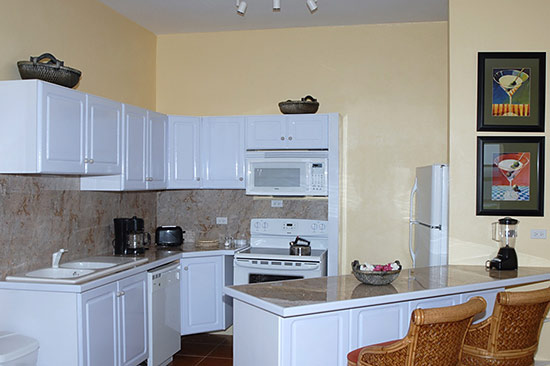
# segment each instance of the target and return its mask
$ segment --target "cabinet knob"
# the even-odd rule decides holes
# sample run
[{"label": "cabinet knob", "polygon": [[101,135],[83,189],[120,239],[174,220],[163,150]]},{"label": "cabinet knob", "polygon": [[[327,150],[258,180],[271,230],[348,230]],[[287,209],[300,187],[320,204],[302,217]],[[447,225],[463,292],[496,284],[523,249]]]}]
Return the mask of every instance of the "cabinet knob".
[{"label": "cabinet knob", "polygon": [[188,266],[185,266],[184,269],[186,271],[188,271]]},{"label": "cabinet knob", "polygon": [[89,163],[92,164],[94,163],[94,159],[89,159]]},{"label": "cabinet knob", "polygon": [[293,139],[292,136],[289,136],[288,139],[290,141]]},{"label": "cabinet knob", "polygon": [[285,137],[283,136],[282,135],[280,139],[283,141],[285,140]]},{"label": "cabinet knob", "polygon": [[120,297],[126,294],[125,293],[124,291],[120,291],[116,293],[117,298],[118,297]]},{"label": "cabinet knob", "polygon": [[85,163],[89,163],[89,159],[86,159],[85,157],[84,162]]},{"label": "cabinet knob", "polygon": [[198,177],[197,176],[196,181],[200,181],[200,177]]},{"label": "cabinet knob", "polygon": [[240,176],[239,181],[243,181],[244,179],[245,178],[241,177]]}]

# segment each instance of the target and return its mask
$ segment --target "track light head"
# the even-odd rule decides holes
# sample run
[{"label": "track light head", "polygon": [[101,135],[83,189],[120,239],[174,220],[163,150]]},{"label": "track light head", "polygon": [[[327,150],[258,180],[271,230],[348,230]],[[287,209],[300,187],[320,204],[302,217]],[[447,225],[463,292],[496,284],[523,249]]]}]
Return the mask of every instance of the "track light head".
[{"label": "track light head", "polygon": [[273,11],[280,11],[281,7],[280,0],[273,0]]},{"label": "track light head", "polygon": [[317,1],[315,0],[307,0],[306,3],[311,13],[315,12],[318,8]]},{"label": "track light head", "polygon": [[246,11],[247,7],[247,5],[246,1],[238,0],[237,0],[237,4],[236,2],[237,8],[237,13],[240,15],[244,15]]}]

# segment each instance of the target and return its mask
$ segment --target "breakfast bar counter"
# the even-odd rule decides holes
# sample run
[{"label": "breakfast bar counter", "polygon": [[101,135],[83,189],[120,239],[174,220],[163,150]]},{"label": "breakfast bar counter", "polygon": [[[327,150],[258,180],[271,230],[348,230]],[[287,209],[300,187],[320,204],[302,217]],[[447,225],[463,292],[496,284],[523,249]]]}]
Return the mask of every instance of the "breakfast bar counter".
[{"label": "breakfast bar counter", "polygon": [[241,366],[265,365],[269,366],[346,365],[346,354],[357,347],[404,337],[408,329],[410,315],[414,309],[455,305],[466,301],[473,296],[483,296],[487,302],[487,310],[477,320],[485,318],[491,314],[496,294],[508,287],[525,285],[550,280],[550,268],[536,267],[521,267],[516,271],[489,271],[481,266],[450,265],[402,270],[398,278],[389,285],[373,286],[361,283],[352,275],[336,276],[225,287],[225,293],[234,298],[234,364]]}]

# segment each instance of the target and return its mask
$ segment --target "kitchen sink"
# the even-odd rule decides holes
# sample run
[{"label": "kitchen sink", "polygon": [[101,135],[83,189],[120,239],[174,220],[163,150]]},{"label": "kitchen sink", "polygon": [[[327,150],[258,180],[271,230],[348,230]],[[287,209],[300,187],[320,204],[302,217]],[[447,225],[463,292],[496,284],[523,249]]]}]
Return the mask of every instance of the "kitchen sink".
[{"label": "kitchen sink", "polygon": [[117,263],[97,262],[79,261],[75,261],[73,262],[68,262],[60,265],[61,268],[76,269],[103,269],[112,267],[117,265]]},{"label": "kitchen sink", "polygon": [[84,276],[90,274],[94,272],[94,270],[88,269],[81,269],[59,268],[45,268],[33,271],[24,274],[29,277],[34,277],[54,279],[59,279],[74,278]]}]

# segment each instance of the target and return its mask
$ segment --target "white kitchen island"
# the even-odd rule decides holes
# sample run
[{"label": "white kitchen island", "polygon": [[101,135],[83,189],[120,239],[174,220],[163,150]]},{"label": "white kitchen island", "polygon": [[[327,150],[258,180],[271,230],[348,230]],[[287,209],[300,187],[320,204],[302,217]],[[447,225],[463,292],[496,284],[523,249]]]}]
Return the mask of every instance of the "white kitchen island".
[{"label": "white kitchen island", "polygon": [[481,266],[450,266],[430,267],[403,270],[399,276],[392,284],[384,286],[373,286],[362,284],[352,275],[337,276],[226,287],[225,293],[234,298],[234,321],[233,325],[234,341],[234,366],[309,366],[330,365],[347,366],[346,356],[349,351],[362,346],[403,337],[407,333],[411,311],[419,307],[423,308],[453,305],[467,301],[471,296],[483,296],[488,302],[487,310],[477,320],[491,315],[496,294],[508,287],[530,284],[550,280],[550,268],[534,267],[523,267],[516,271],[487,271]]}]

